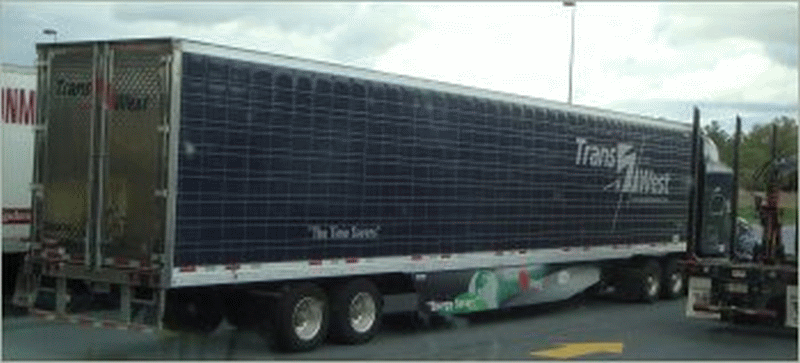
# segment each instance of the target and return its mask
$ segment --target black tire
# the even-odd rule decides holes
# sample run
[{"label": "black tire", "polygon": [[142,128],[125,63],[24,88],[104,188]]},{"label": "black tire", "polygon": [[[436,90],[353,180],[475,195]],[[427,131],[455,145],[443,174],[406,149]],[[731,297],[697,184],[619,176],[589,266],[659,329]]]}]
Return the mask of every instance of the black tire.
[{"label": "black tire", "polygon": [[172,330],[204,334],[208,334],[217,329],[223,318],[223,312],[224,304],[218,292],[210,289],[191,289],[169,290],[167,293],[163,321],[166,328]]},{"label": "black tire", "polygon": [[668,300],[675,299],[684,295],[686,291],[685,279],[678,265],[678,259],[674,257],[667,257],[662,266],[661,293],[661,297]]},{"label": "black tire", "polygon": [[632,296],[634,300],[647,303],[652,303],[656,301],[660,295],[661,277],[660,267],[656,260],[648,259],[632,270],[630,275],[631,279],[628,285],[629,290],[629,296]]},{"label": "black tire", "polygon": [[[273,318],[274,322],[274,337],[278,348],[285,351],[306,351],[314,349],[324,341],[327,335],[329,315],[328,302],[325,292],[315,284],[309,283],[305,283],[294,286],[290,286],[284,294],[278,299]],[[298,319],[308,319],[308,325],[295,327],[301,322],[294,322]],[[298,329],[307,331],[298,333]]]},{"label": "black tire", "polygon": [[[382,317],[383,300],[379,291],[373,283],[365,279],[356,279],[339,286],[335,286],[331,291],[331,339],[339,343],[346,344],[362,344],[372,339],[380,329]],[[356,317],[350,314],[360,314]]]}]

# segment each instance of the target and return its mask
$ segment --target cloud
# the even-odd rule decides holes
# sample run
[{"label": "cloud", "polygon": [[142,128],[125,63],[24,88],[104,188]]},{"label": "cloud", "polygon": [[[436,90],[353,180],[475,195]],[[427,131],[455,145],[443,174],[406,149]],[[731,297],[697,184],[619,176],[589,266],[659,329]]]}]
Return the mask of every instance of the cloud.
[{"label": "cloud", "polygon": [[[559,3],[412,3],[288,2],[272,3],[250,2],[195,2],[173,3],[149,2],[77,3],[5,1],[1,7],[0,40],[3,62],[34,64],[34,42],[50,42],[51,38],[41,34],[44,28],[57,28],[59,41],[173,36],[324,61],[330,61],[457,84],[560,101],[566,101],[568,67],[570,10]],[[738,102],[797,103],[797,5],[772,3],[726,4],[632,3],[620,4],[581,2],[576,9],[575,103],[603,107],[627,100],[674,99],[683,102]]]},{"label": "cloud", "polygon": [[655,37],[675,47],[690,47],[699,43],[712,43],[718,41],[735,39],[759,43],[765,54],[772,60],[784,66],[796,69],[798,56],[798,8],[796,3],[758,3],[701,3],[683,4],[679,3],[663,4],[660,9],[661,20],[655,27]]},{"label": "cloud", "polygon": [[797,103],[742,102],[694,101],[674,99],[638,99],[634,100],[614,101],[605,107],[623,112],[653,117],[658,117],[690,123],[694,106],[699,108],[701,115],[701,124],[706,125],[715,119],[730,135],[735,127],[735,117],[738,115],[742,117],[742,130],[751,130],[754,126],[764,124],[782,116],[797,119],[799,109]]},{"label": "cloud", "polygon": [[120,34],[120,27],[103,21],[109,5],[102,3],[78,4],[52,3],[20,2],[9,1],[4,3],[0,7],[0,44],[2,51],[1,61],[23,65],[33,65],[36,56],[35,51],[35,44],[41,42],[50,42],[54,39],[50,36],[42,34],[43,29],[49,28],[56,29],[59,42],[65,39],[74,40],[84,40],[98,37],[93,33],[102,28],[107,38]]},{"label": "cloud", "polygon": [[384,53],[398,45],[404,43],[425,32],[429,24],[427,20],[422,17],[410,7],[394,5],[381,4],[364,6],[354,17],[335,32],[332,45],[334,58],[345,60],[354,60],[374,57]]},{"label": "cloud", "polygon": [[578,54],[576,64],[576,100],[601,107],[615,101],[638,98],[645,99],[655,98],[729,102],[796,102],[798,96],[797,49],[797,7],[778,4],[711,4],[696,3],[692,4],[660,4],[652,18],[646,13],[640,14],[647,19],[638,29],[631,27],[623,32],[628,38],[614,41],[610,50],[603,50],[610,32],[597,23],[586,27],[597,31],[578,39],[595,45]]},{"label": "cloud", "polygon": [[288,44],[268,49],[282,51],[292,55],[370,66],[373,58],[411,39],[428,25],[408,4],[368,4],[328,2],[322,3],[302,2],[256,3],[216,3],[166,4],[151,3],[137,4],[115,4],[113,11],[115,19],[134,24],[142,24],[152,22],[164,22],[183,28],[198,29],[202,35],[204,29],[223,27],[232,37],[243,33],[253,36],[261,36],[250,40],[237,40],[239,44],[260,44],[264,39],[273,40],[281,39]]},{"label": "cloud", "polygon": [[297,32],[304,34],[315,34],[328,32],[343,22],[353,17],[358,11],[360,5],[353,3],[345,3],[327,2],[323,3],[305,2],[292,2],[270,3],[251,2],[243,3],[228,2],[156,3],[116,3],[113,8],[113,15],[116,19],[127,22],[139,22],[162,21],[177,23],[181,25],[198,26],[212,26],[237,21],[246,21],[255,26],[277,26],[280,30],[288,33]]}]

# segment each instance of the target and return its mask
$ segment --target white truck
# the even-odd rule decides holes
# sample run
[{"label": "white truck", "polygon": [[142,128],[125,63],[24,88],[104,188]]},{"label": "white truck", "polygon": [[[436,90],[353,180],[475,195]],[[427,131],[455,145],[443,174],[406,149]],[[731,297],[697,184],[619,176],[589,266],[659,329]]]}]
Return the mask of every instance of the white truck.
[{"label": "white truck", "polygon": [[0,69],[0,117],[2,121],[0,132],[2,136],[2,185],[2,215],[3,291],[4,303],[13,294],[16,275],[25,255],[30,247],[31,207],[31,187],[33,164],[33,139],[36,116],[36,67],[7,64],[1,64]]}]

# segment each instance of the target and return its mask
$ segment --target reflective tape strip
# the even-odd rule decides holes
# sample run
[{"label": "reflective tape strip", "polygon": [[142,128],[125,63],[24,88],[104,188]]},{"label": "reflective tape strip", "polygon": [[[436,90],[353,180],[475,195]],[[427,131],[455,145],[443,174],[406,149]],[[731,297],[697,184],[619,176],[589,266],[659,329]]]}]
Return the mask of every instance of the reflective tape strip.
[{"label": "reflective tape strip", "polygon": [[89,317],[85,315],[75,315],[59,316],[54,312],[32,308],[28,310],[35,317],[49,321],[53,321],[57,320],[79,325],[83,327],[88,327],[108,329],[129,330],[145,333],[154,333],[157,329],[151,326],[135,323],[125,323],[118,321],[106,319],[100,319]]}]

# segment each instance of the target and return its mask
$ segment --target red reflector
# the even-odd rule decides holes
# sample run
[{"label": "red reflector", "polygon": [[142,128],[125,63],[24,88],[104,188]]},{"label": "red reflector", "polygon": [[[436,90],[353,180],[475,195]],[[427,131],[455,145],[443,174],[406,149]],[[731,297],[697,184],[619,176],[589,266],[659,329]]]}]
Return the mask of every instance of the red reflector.
[{"label": "red reflector", "polygon": [[348,263],[353,264],[351,263],[356,263],[360,260],[357,258],[346,258],[345,262]]},{"label": "red reflector", "polygon": [[196,270],[196,266],[192,265],[188,266],[184,266],[180,268],[180,272],[195,272]]},{"label": "red reflector", "polygon": [[322,261],[320,260],[309,260],[309,264],[315,266],[321,265],[322,263]]}]

